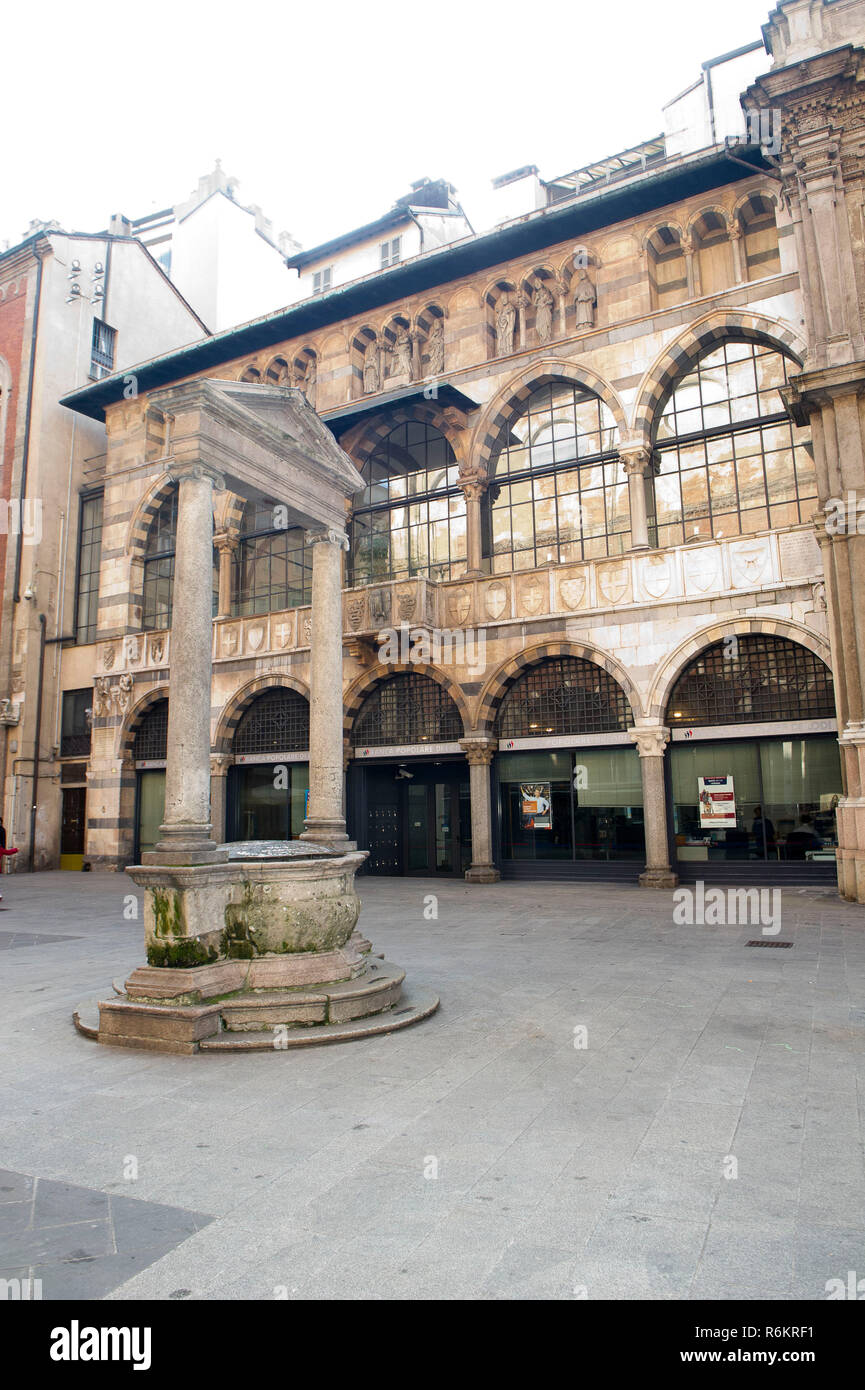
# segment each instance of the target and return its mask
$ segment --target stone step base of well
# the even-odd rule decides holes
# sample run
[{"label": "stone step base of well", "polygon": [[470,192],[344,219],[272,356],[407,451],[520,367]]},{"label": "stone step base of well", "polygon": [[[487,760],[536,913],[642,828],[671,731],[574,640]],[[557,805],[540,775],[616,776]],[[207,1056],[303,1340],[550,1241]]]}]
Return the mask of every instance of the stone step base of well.
[{"label": "stone step base of well", "polygon": [[[276,1050],[316,1041],[338,1041],[377,1032],[387,1032],[428,1016],[438,1007],[438,998],[431,994],[403,999],[404,970],[384,960],[370,955],[363,974],[355,979],[300,989],[244,991],[198,1004],[144,1003],[122,995],[78,1008],[73,1020],[80,1033],[101,1043],[185,1054],[196,1052],[206,1043],[234,1041],[259,1050]],[[372,1025],[366,1030],[352,1026],[366,1021]]]},{"label": "stone step base of well", "polygon": [[202,1040],[199,1046],[201,1052],[216,1053],[220,1052],[281,1051],[312,1045],[343,1042],[390,1033],[409,1026],[432,1015],[439,1007],[439,997],[428,991],[413,991],[402,995],[396,1007],[377,1014],[340,1023],[311,1027],[290,1028],[277,1042],[272,1033],[253,1033],[225,1032],[214,1038]]}]

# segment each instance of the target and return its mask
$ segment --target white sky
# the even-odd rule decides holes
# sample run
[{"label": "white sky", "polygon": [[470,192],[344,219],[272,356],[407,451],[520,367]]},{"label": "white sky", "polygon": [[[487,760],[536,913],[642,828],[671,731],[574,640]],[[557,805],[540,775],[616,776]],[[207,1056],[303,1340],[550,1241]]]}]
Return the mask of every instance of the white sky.
[{"label": "white sky", "polygon": [[421,176],[449,178],[476,228],[487,224],[490,178],[531,162],[548,179],[661,132],[661,106],[698,78],[701,62],[757,40],[775,0],[427,0],[307,0],[149,0],[149,4],[43,0],[37,5],[7,6],[2,23],[4,138],[0,246],[20,240],[32,218],[56,218],[66,229],[101,231],[113,211],[135,217],[185,199],[219,156],[224,170],[239,180],[238,202],[259,204],[278,230],[290,230],[307,248],[381,215]]}]

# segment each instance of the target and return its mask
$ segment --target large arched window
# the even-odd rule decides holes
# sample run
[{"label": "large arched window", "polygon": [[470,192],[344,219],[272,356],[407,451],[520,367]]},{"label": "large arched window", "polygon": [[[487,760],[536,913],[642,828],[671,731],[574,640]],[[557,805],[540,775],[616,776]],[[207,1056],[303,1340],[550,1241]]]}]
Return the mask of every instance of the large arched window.
[{"label": "large arched window", "polygon": [[692,537],[733,536],[809,521],[817,499],[816,477],[809,431],[791,424],[780,394],[792,365],[778,350],[750,342],[730,340],[704,354],[674,389],[659,417],[656,434],[659,468],[655,491],[659,545],[677,545]]},{"label": "large arched window", "polygon": [[495,729],[497,736],[504,739],[626,731],[633,722],[629,703],[623,689],[607,671],[593,662],[577,657],[556,657],[539,662],[517,677],[503,696],[497,715]]},{"label": "large arched window", "polygon": [[450,444],[440,431],[424,421],[411,421],[393,428],[361,467],[365,487],[357,499],[351,525],[351,582],[358,585],[373,580],[425,575],[435,579],[459,578],[467,569],[465,496],[458,485],[458,465]]},{"label": "large arched window", "polygon": [[312,550],[304,545],[303,528],[276,526],[281,513],[276,503],[246,502],[241,520],[240,535],[234,563],[234,588],[233,611],[235,616],[265,613],[302,606],[311,602]]},{"label": "large arched window", "polygon": [[306,751],[309,746],[309,703],[301,694],[286,686],[263,691],[256,696],[244,712],[234,733],[233,748],[234,755],[275,754]]},{"label": "large arched window", "polygon": [[[142,603],[142,627],[147,630],[157,630],[171,627],[175,565],[178,495],[176,487],[166,496],[152,520],[145,544]],[[212,610],[214,617],[218,611],[218,593],[219,585],[218,554],[214,548],[213,557],[212,589],[213,599]]]},{"label": "large arched window", "polygon": [[536,388],[511,426],[493,462],[493,479],[487,497],[485,548],[493,573],[529,569],[549,563],[571,561],[622,553],[630,543],[628,488],[617,453],[618,431],[610,409],[596,395],[565,382],[555,382]]},{"label": "large arched window", "polygon": [[417,673],[405,673],[387,678],[366,698],[355,720],[352,738],[355,747],[374,746],[400,746],[439,742],[454,742],[463,736],[462,720],[458,708],[446,690],[431,678]]},{"label": "large arched window", "polygon": [[794,642],[772,635],[751,634],[730,638],[707,648],[689,664],[676,681],[668,703],[667,719],[672,728],[798,720],[836,717],[832,672],[812,651]]}]

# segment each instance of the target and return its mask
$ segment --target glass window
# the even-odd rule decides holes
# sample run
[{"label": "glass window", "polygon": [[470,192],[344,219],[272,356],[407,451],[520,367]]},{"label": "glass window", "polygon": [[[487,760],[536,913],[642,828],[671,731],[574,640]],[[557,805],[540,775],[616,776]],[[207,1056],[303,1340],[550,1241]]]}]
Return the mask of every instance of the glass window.
[{"label": "glass window", "polygon": [[[175,489],[163,501],[151,522],[145,549],[142,601],[142,627],[148,631],[171,627],[177,522],[177,490]],[[219,581],[219,557],[214,547],[212,579],[212,610],[214,617],[218,611]]]},{"label": "glass window", "polygon": [[78,557],[78,583],[76,617],[76,641],[81,644],[95,642],[98,625],[98,606],[103,514],[103,497],[101,493],[81,500]]},{"label": "glass window", "polygon": [[621,553],[630,544],[627,484],[618,465],[616,424],[611,412],[601,399],[568,383],[554,382],[533,391],[519,416],[509,424],[506,438],[492,462],[494,482],[485,497],[487,552],[492,572],[527,569],[547,563]]},{"label": "glass window", "polygon": [[[671,756],[674,826],[679,861],[715,862],[737,860],[767,860],[781,862],[833,860],[837,843],[835,811],[842,792],[839,750],[835,737],[827,735],[795,739],[709,741],[672,745]],[[701,827],[698,778],[733,777],[736,823],[725,829]]]},{"label": "glass window", "polygon": [[281,840],[298,838],[303,831],[308,799],[308,765],[304,763],[262,764],[250,766],[235,766],[230,769],[229,838],[237,840]]},{"label": "glass window", "polygon": [[280,515],[276,503],[246,503],[241,523],[241,533],[233,563],[234,576],[232,610],[235,617],[285,610],[306,605],[311,602],[312,552],[305,544],[304,531],[298,527],[275,527],[274,520]]},{"label": "glass window", "polygon": [[61,734],[60,757],[87,756],[90,752],[91,740],[90,723],[93,693],[92,686],[85,689],[64,692],[62,699]]},{"label": "glass window", "polygon": [[365,487],[358,497],[351,525],[350,571],[352,584],[422,574],[437,579],[454,579],[464,574],[467,567],[465,496],[456,483],[456,459],[446,438],[436,428],[420,420],[397,426],[381,442],[361,469]]},{"label": "glass window", "polygon": [[[772,524],[797,524],[809,520],[818,497],[809,431],[796,428],[787,417],[779,388],[786,383],[791,364],[781,353],[759,344],[731,340],[707,353],[673,390],[658,420],[656,431],[661,476],[657,480],[659,542],[664,545],[681,544],[690,536],[732,536],[767,529]],[[783,504],[783,514],[769,510]]]},{"label": "glass window", "polygon": [[302,752],[309,748],[309,703],[301,694],[288,687],[280,687],[265,691],[255,697],[243,714],[234,733],[233,748],[235,755],[250,754]]},{"label": "glass window", "polygon": [[496,762],[501,795],[502,829],[502,854],[505,859],[549,861],[645,860],[645,837],[642,806],[643,798],[639,756],[634,748],[597,749],[586,749],[500,754]]},{"label": "glass window", "polygon": [[454,742],[463,736],[462,720],[455,704],[445,689],[429,677],[415,673],[395,675],[385,680],[366,698],[355,720],[352,738],[355,747],[372,746],[397,746],[417,744],[424,742]]}]

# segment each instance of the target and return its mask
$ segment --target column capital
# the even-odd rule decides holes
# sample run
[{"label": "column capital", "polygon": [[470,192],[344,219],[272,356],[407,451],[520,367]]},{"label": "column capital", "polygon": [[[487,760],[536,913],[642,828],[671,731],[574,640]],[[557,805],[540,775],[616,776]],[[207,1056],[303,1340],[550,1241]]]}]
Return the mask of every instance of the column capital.
[{"label": "column capital", "polygon": [[216,549],[221,553],[226,552],[233,553],[237,549],[239,542],[239,536],[235,533],[223,530],[214,533],[213,542]]},{"label": "column capital", "polygon": [[651,477],[656,475],[659,470],[659,465],[652,447],[644,441],[627,441],[619,445],[618,453],[625,473],[628,477],[635,476]]},{"label": "column capital", "polygon": [[334,527],[321,526],[305,531],[305,545],[312,546],[319,544],[327,544],[336,546],[341,550],[349,551],[349,541],[346,533]]},{"label": "column capital", "polygon": [[224,478],[218,470],[200,459],[182,460],[173,458],[168,461],[166,471],[173,482],[178,483],[188,480],[209,480],[212,484],[215,491],[226,491],[226,484]]},{"label": "column capital", "polygon": [[460,739],[460,745],[470,766],[489,766],[499,746],[499,739],[485,736]]},{"label": "column capital", "polygon": [[671,729],[661,726],[635,728],[630,730],[630,737],[636,745],[640,758],[663,757],[671,736]]}]

